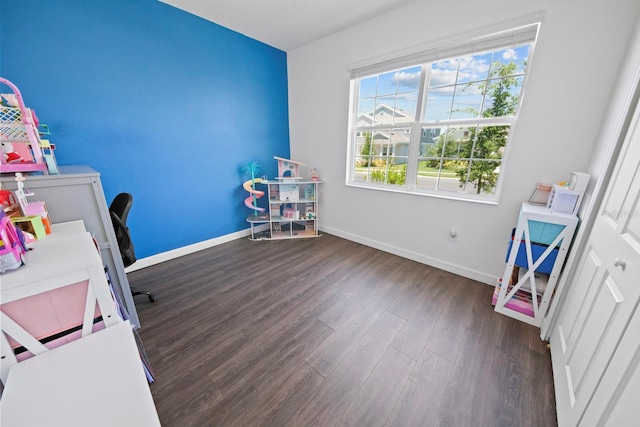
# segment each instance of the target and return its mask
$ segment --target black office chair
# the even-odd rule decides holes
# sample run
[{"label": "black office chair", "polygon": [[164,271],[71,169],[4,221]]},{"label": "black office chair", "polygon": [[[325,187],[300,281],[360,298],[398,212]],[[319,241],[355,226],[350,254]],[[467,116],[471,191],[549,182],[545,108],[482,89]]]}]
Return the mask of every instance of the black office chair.
[{"label": "black office chair", "polygon": [[[109,208],[111,218],[118,244],[124,266],[127,267],[136,262],[136,258],[133,243],[130,236],[129,229],[126,224],[129,211],[132,205],[133,199],[132,195],[128,193],[120,193],[113,200]],[[140,295],[147,295],[150,302],[154,302],[158,299],[154,294],[148,291],[138,291],[133,288],[130,288],[133,296]]]}]

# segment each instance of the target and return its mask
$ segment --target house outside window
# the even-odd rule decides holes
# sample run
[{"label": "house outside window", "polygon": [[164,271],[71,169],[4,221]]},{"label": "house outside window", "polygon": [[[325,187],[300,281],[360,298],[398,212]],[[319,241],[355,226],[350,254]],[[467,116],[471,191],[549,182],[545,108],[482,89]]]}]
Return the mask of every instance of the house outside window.
[{"label": "house outside window", "polygon": [[394,191],[477,200],[493,201],[498,198],[505,155],[522,100],[525,83],[539,24],[535,23],[480,37],[440,49],[432,49],[405,57],[352,70],[350,105],[352,114],[349,131],[347,185]]}]

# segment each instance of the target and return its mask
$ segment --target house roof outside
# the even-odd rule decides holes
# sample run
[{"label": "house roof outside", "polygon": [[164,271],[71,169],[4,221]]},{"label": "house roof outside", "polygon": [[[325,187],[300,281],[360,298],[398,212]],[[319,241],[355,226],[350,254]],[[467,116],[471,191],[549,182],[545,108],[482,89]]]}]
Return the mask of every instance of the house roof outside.
[{"label": "house roof outside", "polygon": [[386,104],[381,104],[376,107],[374,111],[370,113],[363,113],[358,116],[358,126],[364,126],[381,125],[408,122],[414,122],[414,116],[404,110],[390,106]]}]

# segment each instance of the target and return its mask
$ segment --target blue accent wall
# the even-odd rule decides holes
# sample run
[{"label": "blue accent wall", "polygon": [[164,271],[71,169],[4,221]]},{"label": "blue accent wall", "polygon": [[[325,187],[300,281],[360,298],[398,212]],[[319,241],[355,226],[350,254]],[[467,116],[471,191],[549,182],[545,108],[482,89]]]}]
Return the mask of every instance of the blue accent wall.
[{"label": "blue accent wall", "polygon": [[278,173],[273,155],[289,158],[289,132],[286,53],[240,34],[155,0],[0,0],[0,75],[18,86],[28,107],[35,110],[41,122],[49,125],[59,165],[88,165],[100,172],[108,204],[118,192],[131,192],[134,197],[134,204],[128,220],[137,254],[141,258],[238,231],[248,227],[245,219],[251,212],[242,202],[248,195],[241,186],[246,178],[241,172],[242,167],[254,161],[261,164],[263,173],[274,178]]}]

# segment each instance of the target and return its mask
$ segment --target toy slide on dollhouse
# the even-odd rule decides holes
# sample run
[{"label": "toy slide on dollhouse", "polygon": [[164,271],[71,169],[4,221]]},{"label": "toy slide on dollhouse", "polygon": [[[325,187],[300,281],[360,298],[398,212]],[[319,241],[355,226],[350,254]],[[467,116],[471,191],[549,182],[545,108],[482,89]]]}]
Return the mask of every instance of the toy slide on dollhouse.
[{"label": "toy slide on dollhouse", "polygon": [[255,205],[255,200],[264,196],[264,191],[256,190],[252,187],[256,183],[261,183],[266,182],[260,178],[253,178],[255,179],[245,181],[243,185],[244,190],[250,193],[250,196],[246,198],[244,202],[247,207],[258,212],[264,212],[266,209],[259,207]]},{"label": "toy slide on dollhouse", "polygon": [[[0,77],[0,82],[12,89],[13,94],[0,94],[2,98],[0,105],[0,140],[2,144],[2,155],[0,159],[0,172],[24,172],[39,171],[57,173],[57,169],[51,146],[47,140],[41,140],[38,130],[39,123],[34,111],[26,107],[21,93],[15,84],[4,78]],[[44,153],[48,149],[49,153]]]}]

